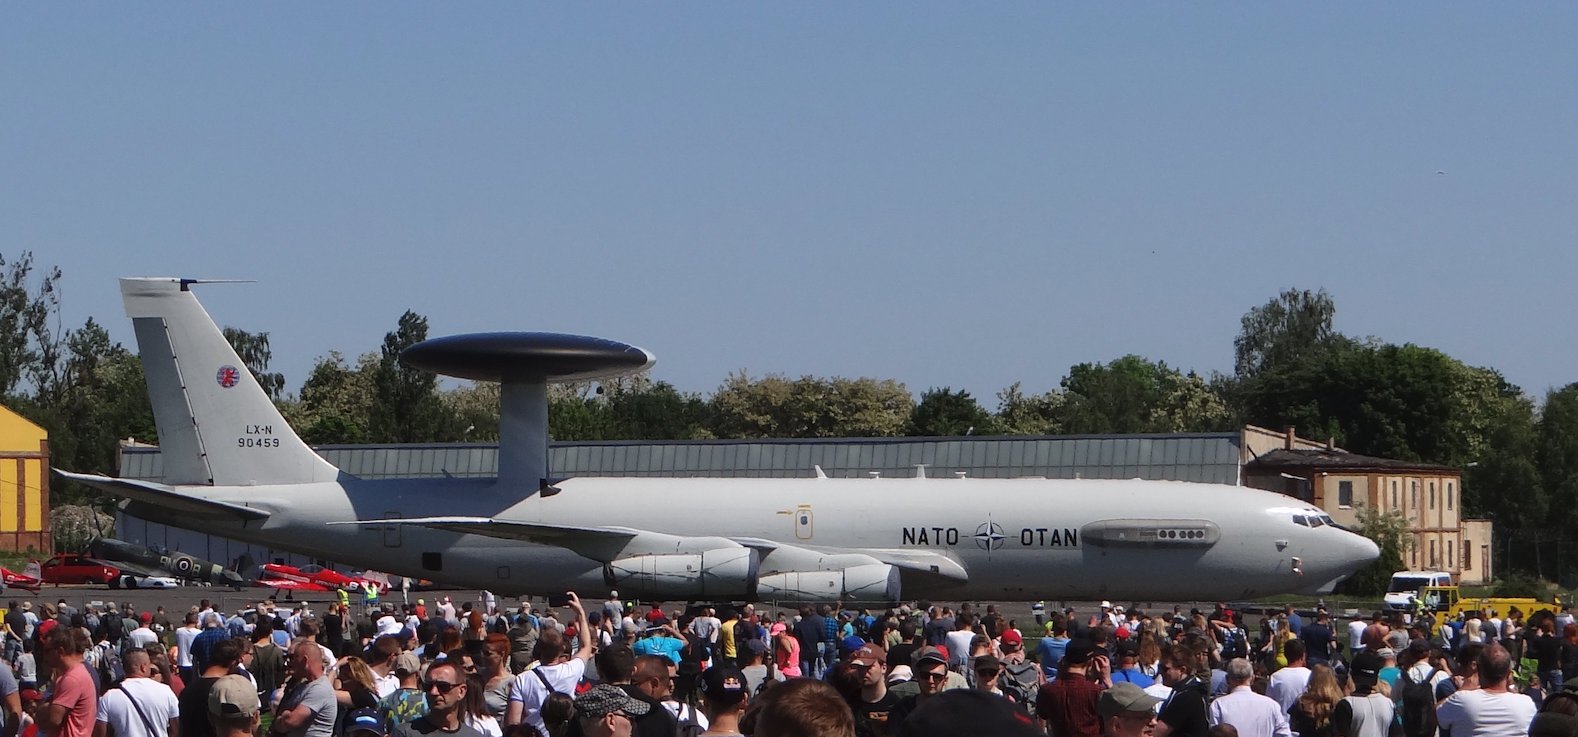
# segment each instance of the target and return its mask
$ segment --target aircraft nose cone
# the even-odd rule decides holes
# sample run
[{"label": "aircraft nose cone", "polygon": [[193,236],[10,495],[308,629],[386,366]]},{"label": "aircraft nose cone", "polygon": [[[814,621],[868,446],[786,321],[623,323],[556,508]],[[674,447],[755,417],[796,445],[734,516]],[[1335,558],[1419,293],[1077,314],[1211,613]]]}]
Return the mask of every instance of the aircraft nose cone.
[{"label": "aircraft nose cone", "polygon": [[1361,535],[1354,534],[1348,542],[1346,553],[1345,567],[1351,572],[1363,567],[1378,559],[1380,554],[1379,548],[1375,542]]}]

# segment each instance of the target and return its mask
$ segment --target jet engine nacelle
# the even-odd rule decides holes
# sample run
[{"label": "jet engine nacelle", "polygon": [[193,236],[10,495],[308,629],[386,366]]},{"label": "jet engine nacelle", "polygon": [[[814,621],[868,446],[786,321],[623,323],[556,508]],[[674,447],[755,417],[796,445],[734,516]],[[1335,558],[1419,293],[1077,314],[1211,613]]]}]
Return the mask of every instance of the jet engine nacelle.
[{"label": "jet engine nacelle", "polygon": [[753,548],[733,547],[708,550],[695,554],[653,554],[637,555],[614,560],[604,566],[604,582],[610,587],[639,596],[662,599],[734,597],[754,598],[759,564],[759,554]]},{"label": "jet engine nacelle", "polygon": [[760,577],[757,584],[757,598],[766,601],[807,602],[848,601],[891,602],[900,601],[900,576],[898,567],[879,563],[853,566],[841,569],[820,571],[796,571],[773,574]]}]

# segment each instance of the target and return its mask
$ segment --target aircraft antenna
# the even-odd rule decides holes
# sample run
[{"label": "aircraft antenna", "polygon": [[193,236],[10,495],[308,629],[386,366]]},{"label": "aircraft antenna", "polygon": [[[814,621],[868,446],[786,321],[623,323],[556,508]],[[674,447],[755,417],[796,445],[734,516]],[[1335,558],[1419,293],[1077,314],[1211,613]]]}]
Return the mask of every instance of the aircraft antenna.
[{"label": "aircraft antenna", "polygon": [[652,354],[635,346],[595,337],[554,333],[502,332],[465,334],[430,339],[402,350],[400,361],[407,366],[446,376],[501,384],[498,466],[498,485],[548,497],[559,492],[549,470],[548,384],[598,380],[630,375],[649,369],[656,361]]}]

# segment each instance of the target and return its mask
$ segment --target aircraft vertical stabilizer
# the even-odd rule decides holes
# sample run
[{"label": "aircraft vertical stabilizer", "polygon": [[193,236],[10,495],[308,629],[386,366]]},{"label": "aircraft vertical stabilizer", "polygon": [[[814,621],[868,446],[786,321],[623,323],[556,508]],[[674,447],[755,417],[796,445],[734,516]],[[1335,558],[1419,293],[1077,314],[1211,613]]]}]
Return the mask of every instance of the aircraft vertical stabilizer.
[{"label": "aircraft vertical stabilizer", "polygon": [[189,289],[193,281],[171,278],[127,278],[120,281],[126,312],[133,321],[160,442],[166,481],[172,485],[215,485],[224,486],[307,483],[335,480],[339,471],[315,453],[294,433]]}]

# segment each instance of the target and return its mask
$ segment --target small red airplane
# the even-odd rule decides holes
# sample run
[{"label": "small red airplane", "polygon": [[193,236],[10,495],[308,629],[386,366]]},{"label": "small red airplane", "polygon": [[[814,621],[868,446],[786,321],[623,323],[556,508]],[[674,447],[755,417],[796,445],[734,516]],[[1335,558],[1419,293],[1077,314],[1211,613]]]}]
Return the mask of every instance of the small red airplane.
[{"label": "small red airplane", "polygon": [[349,592],[365,592],[368,586],[375,588],[380,595],[388,591],[388,585],[368,578],[358,578],[339,573],[334,570],[315,565],[298,567],[276,564],[267,564],[262,566],[259,578],[255,581],[256,585],[290,591],[330,592],[344,589]]},{"label": "small red airplane", "polygon": [[34,559],[26,566],[23,573],[19,574],[4,568],[0,566],[0,579],[6,589],[15,588],[35,592],[39,591],[42,583],[41,566],[40,562]]}]

